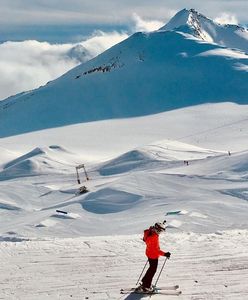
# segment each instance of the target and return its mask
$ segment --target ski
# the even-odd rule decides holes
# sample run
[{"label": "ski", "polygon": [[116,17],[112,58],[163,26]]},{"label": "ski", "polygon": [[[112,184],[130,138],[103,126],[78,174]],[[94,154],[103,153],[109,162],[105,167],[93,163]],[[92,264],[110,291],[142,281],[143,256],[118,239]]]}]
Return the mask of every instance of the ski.
[{"label": "ski", "polygon": [[177,290],[179,287],[179,285],[173,285],[171,286],[163,286],[155,287],[154,285],[154,289],[159,290]]},{"label": "ski", "polygon": [[[173,286],[168,286],[154,287],[155,289],[160,291],[161,290],[177,290],[179,287],[179,285],[171,285]],[[128,291],[130,292],[135,291],[136,288],[122,288],[121,291],[125,291],[129,292]]]},{"label": "ski", "polygon": [[148,294],[151,295],[173,295],[178,296],[182,294],[182,291],[174,290],[166,290],[168,291],[164,290],[158,290],[158,291]]},{"label": "ski", "polygon": [[182,294],[182,291],[174,290],[157,290],[153,292],[135,292],[135,290],[121,290],[120,294],[128,294],[132,293],[146,295],[150,296],[155,295],[171,295],[178,296]]}]

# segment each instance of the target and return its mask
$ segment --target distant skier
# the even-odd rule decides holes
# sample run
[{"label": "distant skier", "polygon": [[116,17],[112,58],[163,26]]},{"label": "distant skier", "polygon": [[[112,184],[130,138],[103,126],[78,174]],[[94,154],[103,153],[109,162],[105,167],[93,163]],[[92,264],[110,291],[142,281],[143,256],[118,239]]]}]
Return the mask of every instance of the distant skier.
[{"label": "distant skier", "polygon": [[149,267],[145,275],[142,279],[142,283],[137,289],[138,292],[141,292],[148,293],[153,291],[153,287],[151,286],[152,280],[157,270],[159,256],[165,256],[170,259],[170,252],[165,252],[161,250],[160,251],[159,238],[159,234],[163,232],[165,232],[165,225],[162,223],[157,222],[154,226],[152,226],[144,231],[144,235],[143,239],[146,244],[146,255],[148,258],[149,263]]}]

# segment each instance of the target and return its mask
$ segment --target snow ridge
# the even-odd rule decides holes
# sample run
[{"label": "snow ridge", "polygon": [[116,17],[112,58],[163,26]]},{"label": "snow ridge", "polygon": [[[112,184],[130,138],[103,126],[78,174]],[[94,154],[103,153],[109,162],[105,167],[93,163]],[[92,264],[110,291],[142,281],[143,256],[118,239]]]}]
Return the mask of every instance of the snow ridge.
[{"label": "snow ridge", "polygon": [[182,32],[186,34],[190,34],[197,38],[206,42],[213,43],[226,47],[233,48],[237,48],[242,50],[248,52],[248,31],[244,27],[237,25],[229,24],[225,24],[225,25],[217,23],[198,12],[194,9],[183,9],[174,16],[166,25],[159,29],[159,31],[177,31]]}]

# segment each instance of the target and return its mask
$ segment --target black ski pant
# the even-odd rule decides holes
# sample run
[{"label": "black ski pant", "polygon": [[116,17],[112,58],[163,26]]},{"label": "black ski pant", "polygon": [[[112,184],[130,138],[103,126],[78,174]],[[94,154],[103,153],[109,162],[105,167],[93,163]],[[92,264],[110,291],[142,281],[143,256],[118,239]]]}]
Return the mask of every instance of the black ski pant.
[{"label": "black ski pant", "polygon": [[150,288],[151,286],[152,280],[157,270],[158,263],[158,259],[152,259],[148,258],[149,263],[149,267],[145,275],[142,279],[142,285],[147,288]]}]

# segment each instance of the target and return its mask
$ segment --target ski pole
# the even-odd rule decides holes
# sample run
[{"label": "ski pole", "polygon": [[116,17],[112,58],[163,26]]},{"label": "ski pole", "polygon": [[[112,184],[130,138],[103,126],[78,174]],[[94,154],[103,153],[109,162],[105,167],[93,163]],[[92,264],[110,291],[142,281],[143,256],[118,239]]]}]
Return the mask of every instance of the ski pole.
[{"label": "ski pole", "polygon": [[141,277],[147,265],[148,261],[149,260],[147,260],[145,265],[136,283],[136,286],[138,284]]},{"label": "ski pole", "polygon": [[161,269],[156,281],[156,282],[154,286],[156,287],[161,274],[164,268],[166,262],[168,258],[166,256],[166,258]]}]

